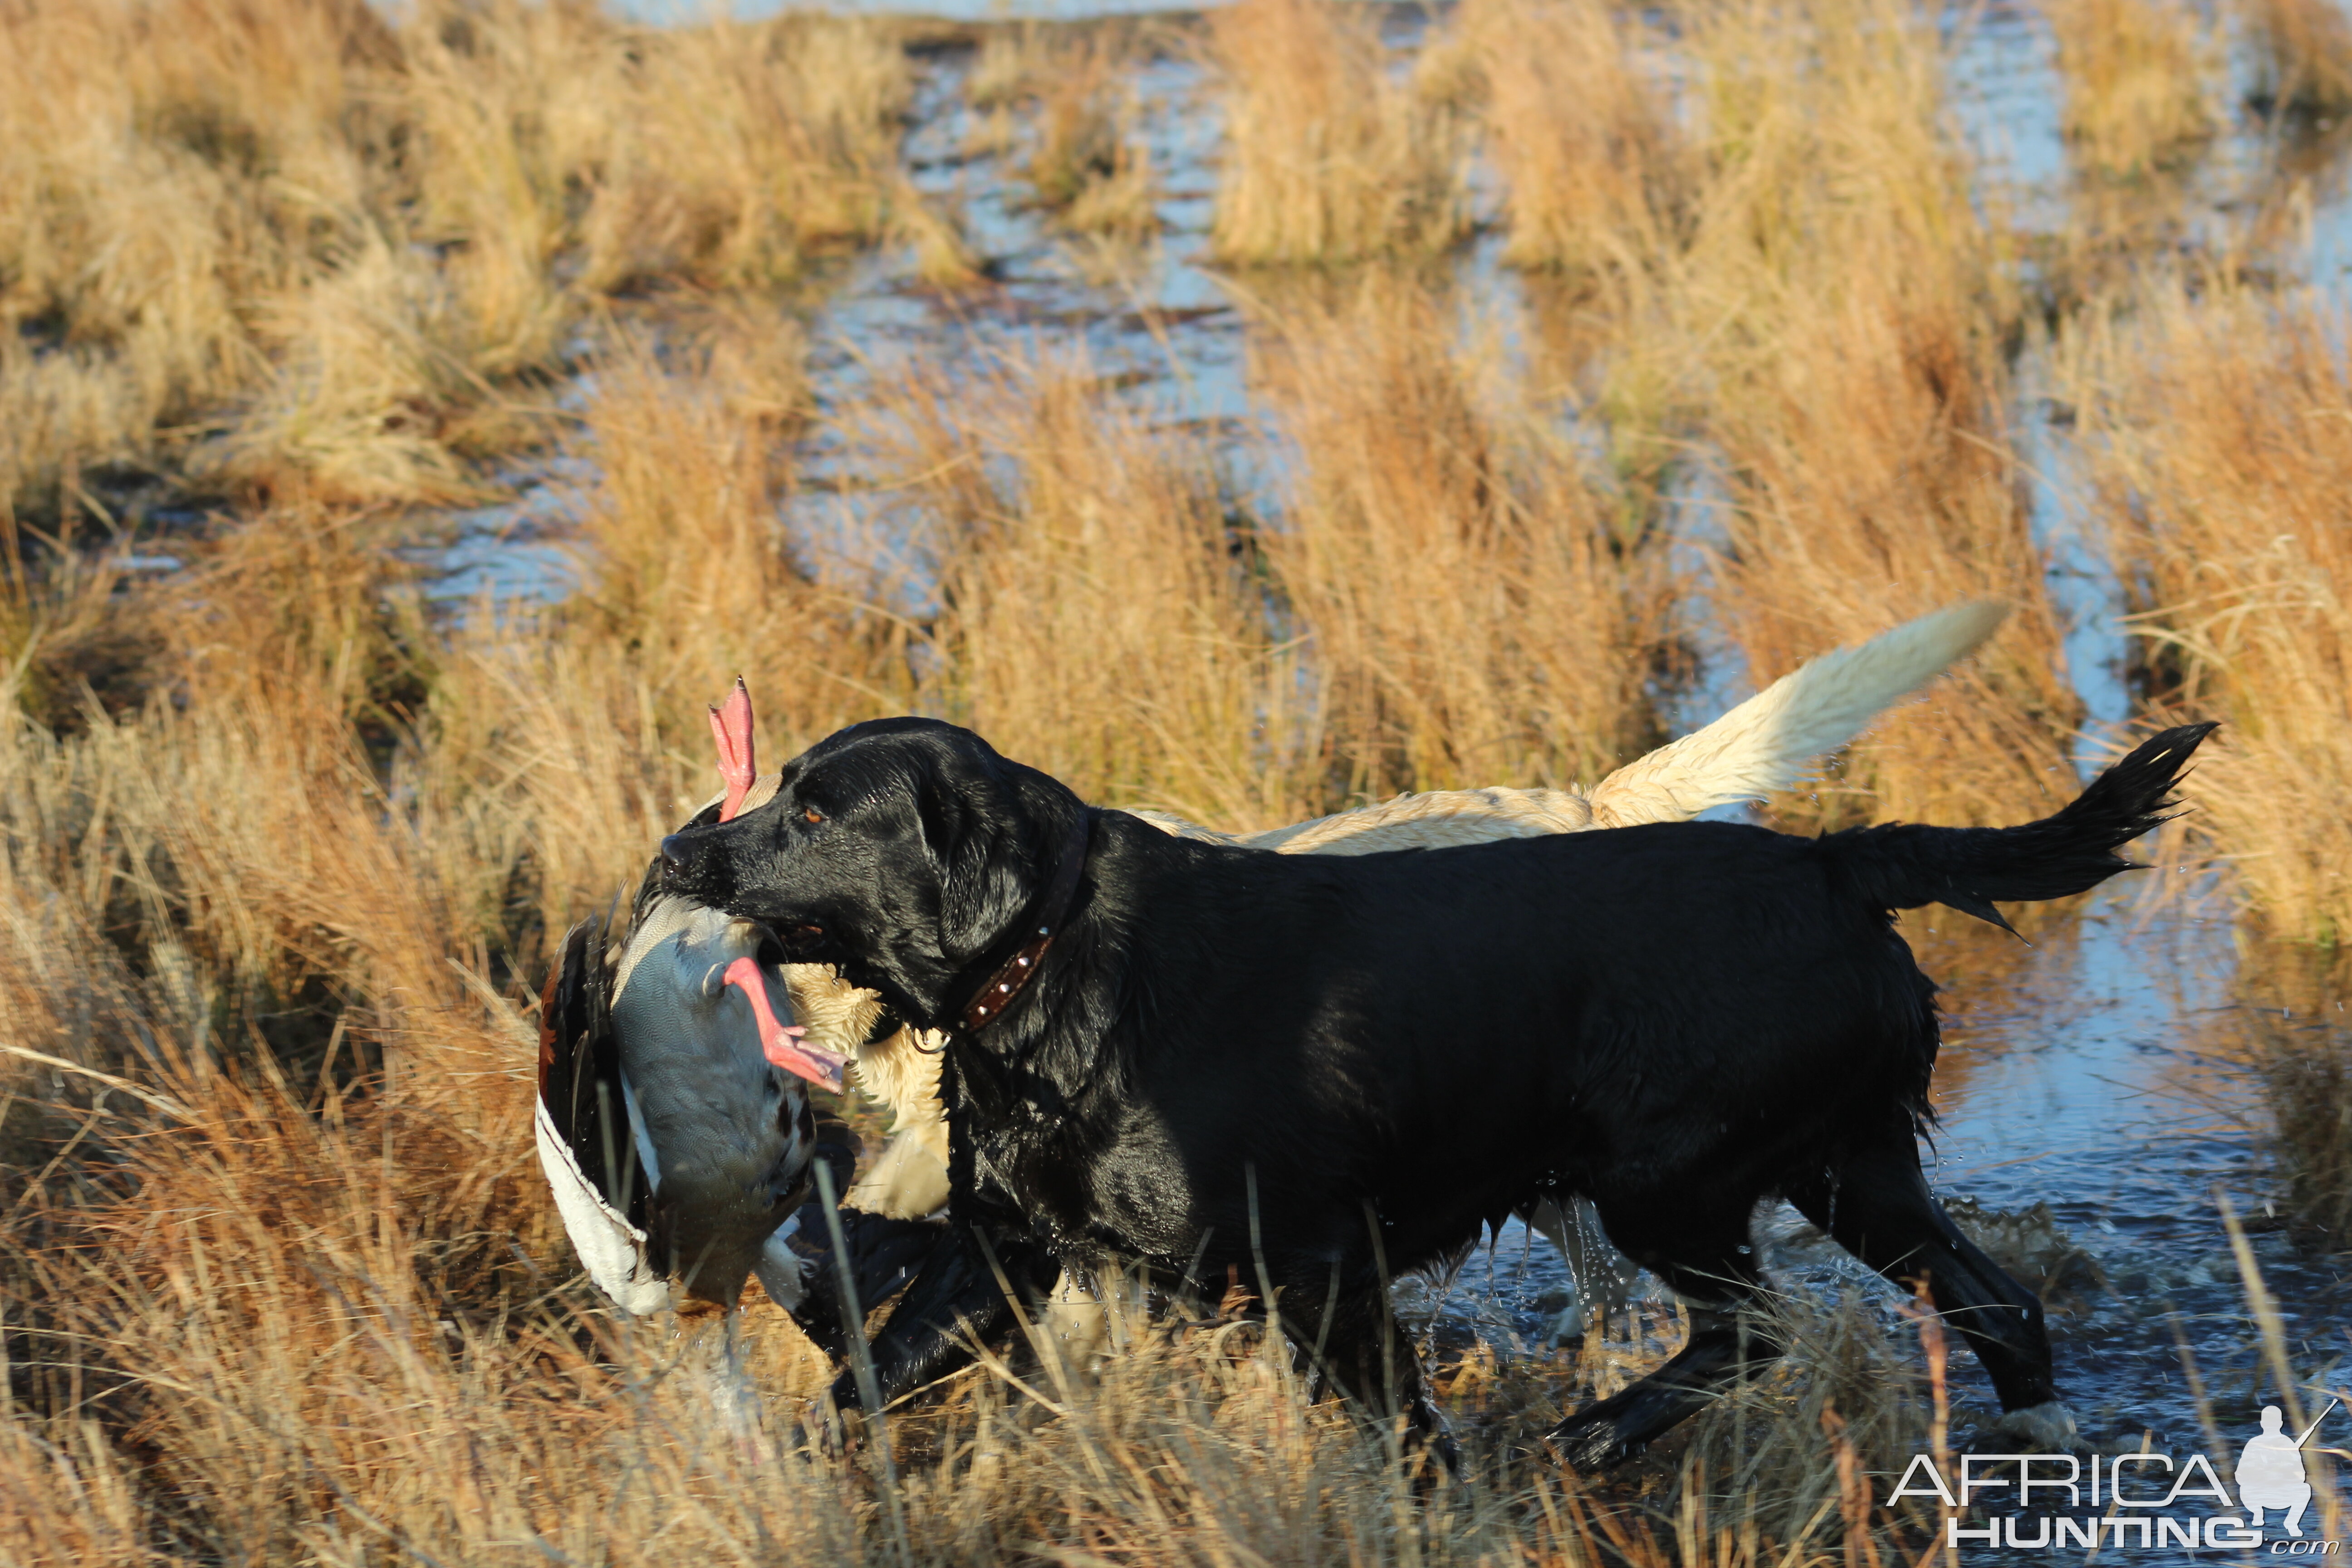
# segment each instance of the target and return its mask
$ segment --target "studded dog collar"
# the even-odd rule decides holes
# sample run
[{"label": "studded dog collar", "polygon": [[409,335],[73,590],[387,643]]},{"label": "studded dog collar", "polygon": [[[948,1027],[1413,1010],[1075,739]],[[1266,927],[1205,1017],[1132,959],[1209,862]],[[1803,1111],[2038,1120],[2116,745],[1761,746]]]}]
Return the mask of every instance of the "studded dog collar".
[{"label": "studded dog collar", "polygon": [[976,1033],[1007,1009],[1037,972],[1044,954],[1061,932],[1075,898],[1089,847],[1094,810],[1082,807],[1064,841],[1053,878],[1045,894],[1026,913],[1020,929],[1027,933],[1020,947],[985,979],[957,1016],[960,1028],[966,1034]]}]

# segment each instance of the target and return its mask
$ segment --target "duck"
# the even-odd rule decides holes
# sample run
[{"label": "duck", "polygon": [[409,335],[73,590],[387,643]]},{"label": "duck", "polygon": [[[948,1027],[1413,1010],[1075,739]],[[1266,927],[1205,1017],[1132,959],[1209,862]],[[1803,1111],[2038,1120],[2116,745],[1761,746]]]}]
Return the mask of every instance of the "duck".
[{"label": "duck", "polygon": [[[805,1226],[815,1162],[827,1161],[838,1192],[849,1186],[858,1150],[839,1119],[821,1114],[810,1090],[841,1091],[845,1058],[806,1040],[775,939],[762,927],[668,891],[646,876],[625,918],[591,916],[570,928],[542,991],[535,1133],[538,1153],[567,1234],[592,1282],[625,1314],[730,1315],[753,1276],[787,1311],[805,1305],[817,1248],[793,1246]],[[740,678],[733,694],[709,712],[726,791],[690,821],[728,820],[757,802],[751,700]]]}]

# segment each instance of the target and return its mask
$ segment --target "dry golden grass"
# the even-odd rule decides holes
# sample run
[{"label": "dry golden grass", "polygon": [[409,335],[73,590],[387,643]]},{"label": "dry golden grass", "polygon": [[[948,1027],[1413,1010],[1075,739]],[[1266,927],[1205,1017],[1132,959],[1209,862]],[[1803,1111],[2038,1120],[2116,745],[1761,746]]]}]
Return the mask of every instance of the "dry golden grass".
[{"label": "dry golden grass", "polygon": [[[1694,11],[1679,31],[1685,98],[1677,109],[1654,100],[1623,25],[1600,11],[1530,6],[1465,14],[1461,37],[1488,29],[1488,132],[1506,174],[1532,147],[1557,160],[1530,179],[1544,199],[1580,203],[1568,264],[1612,269],[1622,286],[1551,310],[1573,322],[1567,364],[1590,438],[1608,453],[1622,516],[1636,525],[1654,520],[1676,471],[1711,474],[1696,495],[1697,539],[1715,547],[1713,611],[1761,681],[1894,616],[1969,595],[2009,598],[2020,610],[1997,648],[1926,710],[1898,717],[1853,754],[1823,795],[1777,803],[1784,816],[1820,824],[1881,815],[1983,823],[2038,815],[2073,793],[2064,758],[2077,716],[2006,429],[2011,396],[2006,362],[2022,318],[2015,257],[1995,196],[1979,188],[1949,108],[1943,47],[1927,20],[1887,0],[1742,0]],[[1531,29],[1559,35],[1551,48],[1518,48]],[[1539,73],[1586,72],[1546,85]]]},{"label": "dry golden grass", "polygon": [[[792,1414],[823,1373],[779,1315],[755,1309],[746,1364],[768,1412],[732,1425],[702,1343],[614,1321],[577,1278],[528,1149],[532,1035],[523,997],[552,928],[603,901],[708,784],[691,705],[650,678],[720,686],[654,637],[667,617],[759,613],[794,663],[765,672],[772,738],[854,717],[876,697],[822,676],[862,657],[813,576],[779,568],[747,590],[686,568],[626,597],[611,575],[536,626],[512,616],[445,632],[398,610],[403,584],[362,518],[292,508],[255,517],[219,541],[189,591],[154,590],[153,637],[178,698],[64,735],[19,720],[0,733],[0,1077],[8,1414],[0,1426],[0,1540],[15,1563],[564,1558],[635,1563],[789,1550],[833,1561],[963,1562],[1078,1552],[1161,1561],[1253,1552],[1379,1562],[1486,1562],[1528,1548],[1570,1561],[1660,1563],[1725,1529],[1744,1543],[1728,1563],[1831,1563],[1853,1542],[1916,1525],[1820,1509],[1823,1468],[1803,1464],[1825,1399],[1897,1442],[1916,1424],[1910,1404],[1854,1396],[1903,1386],[1906,1346],[1859,1316],[1819,1315],[1798,1367],[1697,1438],[1708,1465],[1587,1488],[1504,1456],[1502,1443],[1672,1350],[1670,1321],[1561,1368],[1473,1362],[1444,1378],[1476,1456],[1468,1485],[1432,1489],[1382,1435],[1306,1394],[1254,1330],[1213,1322],[1113,1362],[1097,1383],[1020,1361],[965,1380],[898,1421],[898,1483],[797,1450]],[[1018,672],[971,668],[976,637],[1023,635],[985,600],[1064,564],[1075,532],[1186,495],[1181,465],[1137,479],[1140,437],[1073,378],[1000,411],[1027,440],[1019,514],[962,518],[955,650],[973,691]],[[611,476],[592,498],[616,563],[663,532],[725,549],[770,522],[764,468],[729,431],[726,399],[642,356],[607,366],[588,432]],[[1195,597],[1234,591],[1218,514],[1205,509],[1117,537]],[[1103,595],[1077,586],[1059,643],[1101,651]],[[1112,658],[1182,641],[1191,623],[1146,616]]]},{"label": "dry golden grass", "polygon": [[[1384,1438],[1305,1394],[1253,1330],[1207,1322],[1175,1343],[1162,1331],[1093,1381],[1016,1360],[899,1417],[898,1485],[880,1491],[866,1466],[799,1452],[791,1413],[822,1373],[780,1316],[755,1308],[746,1364],[772,1413],[736,1426],[703,1366],[710,1347],[612,1318],[574,1276],[527,1150],[530,1031],[486,973],[501,906],[478,897],[522,862],[487,852],[486,828],[520,846],[590,824],[543,815],[566,790],[485,791],[458,806],[434,786],[384,790],[314,669],[62,740],[17,725],[0,747],[0,804],[9,834],[0,1025],[65,1070],[10,1058],[8,1319],[11,1411],[0,1432],[0,1527],[12,1562],[131,1564],[163,1559],[504,1561],[516,1552],[628,1563],[788,1549],[841,1562],[973,1562],[1073,1550],[1158,1561],[1251,1552],[1377,1562],[1485,1562],[1528,1546],[1570,1561],[1658,1563],[1726,1528],[1744,1544],[1729,1563],[1823,1563],[1893,1521],[1822,1511],[1822,1467],[1794,1466],[1829,1401],[1895,1446],[1918,1426],[1904,1347],[1858,1314],[1799,1308],[1800,1367],[1713,1418],[1696,1443],[1714,1470],[1653,1470],[1666,1492],[1644,1504],[1640,1484],[1584,1488],[1485,1451],[1465,1488],[1429,1489]],[[1504,1369],[1477,1359],[1446,1378],[1458,1415],[1501,1441],[1673,1348],[1671,1321],[1559,1368]],[[421,780],[450,781],[422,731],[412,761]]]},{"label": "dry golden grass", "polygon": [[724,22],[643,35],[617,87],[624,108],[599,174],[594,201],[584,221],[586,285],[610,291],[682,275],[722,286],[774,283],[793,275],[812,250],[879,239],[920,225],[919,203],[900,169],[895,143],[913,88],[912,71],[896,38],[872,18],[806,16],[756,26]]},{"label": "dry golden grass", "polygon": [[1722,468],[1724,510],[1713,605],[1759,682],[1893,617],[1969,595],[2007,598],[2016,613],[1991,649],[1935,700],[1881,726],[1819,795],[1775,803],[1785,816],[1824,823],[1871,816],[1981,824],[2039,816],[2074,793],[2065,756],[2078,714],[2005,426],[2009,395],[2002,354],[2019,313],[2004,238],[1980,205],[1945,100],[1942,50],[1928,24],[1885,0],[1815,0],[1802,6],[1733,5],[1706,15],[1689,37],[1701,71],[1707,173],[1695,199],[1695,231],[1655,308],[1664,321],[1634,320],[1635,354],[1655,355]]},{"label": "dry golden grass", "polygon": [[1108,23],[1071,27],[1025,22],[993,29],[985,36],[964,82],[967,101],[990,117],[973,127],[973,150],[1024,148],[1017,165],[1036,203],[1069,231],[1134,242],[1157,230],[1159,183],[1149,152],[1134,133],[1139,103],[1131,78],[1145,43],[1135,28]]},{"label": "dry golden grass", "polygon": [[394,763],[420,796],[448,801],[476,837],[451,850],[521,868],[507,893],[517,963],[535,963],[537,932],[562,930],[641,871],[652,844],[710,794],[703,708],[741,673],[759,693],[764,754],[780,760],[855,720],[908,710],[918,699],[908,649],[920,636],[899,612],[889,555],[853,540],[827,552],[786,538],[780,510],[787,478],[777,463],[778,438],[800,412],[798,382],[783,379],[801,338],[787,319],[721,310],[699,340],[662,354],[625,334],[602,362],[572,448],[593,479],[580,498],[579,593],[551,610],[484,604],[447,636],[431,640],[432,690]]},{"label": "dry golden grass", "polygon": [[40,534],[11,522],[0,512],[0,710],[31,714],[54,727],[70,729],[82,721],[91,705],[109,712],[143,700],[152,647],[140,605],[120,602],[126,576],[117,562],[76,531],[70,511],[57,533]]},{"label": "dry golden grass", "polygon": [[1625,513],[1570,435],[1508,374],[1493,346],[1457,342],[1451,303],[1407,279],[1377,273],[1321,300],[1304,291],[1268,311],[1258,377],[1279,420],[1294,473],[1261,542],[1313,670],[1330,759],[1334,803],[1504,778],[1558,785],[1595,779],[1662,740],[1650,687],[1668,640],[1675,592],[1657,531],[1622,525]]},{"label": "dry golden grass", "polygon": [[971,269],[950,227],[912,192],[896,150],[913,77],[898,36],[874,19],[794,16],[762,24],[632,30],[586,5],[431,0],[389,23],[360,0],[28,0],[0,14],[0,510],[47,518],[75,495],[89,469],[142,465],[217,491],[367,502],[452,500],[474,489],[478,461],[542,435],[536,379],[558,366],[594,296],[657,284],[768,285],[791,276],[813,252],[898,237],[918,245],[927,277],[961,279]]},{"label": "dry golden grass", "polygon": [[1125,79],[1131,62],[1096,33],[1089,47],[1076,54],[1040,100],[1035,143],[1024,169],[1040,202],[1055,213],[1060,225],[1073,231],[1139,241],[1158,228],[1158,181],[1149,152],[1133,132],[1138,106],[1132,86]]},{"label": "dry golden grass", "polygon": [[[171,463],[188,457],[197,480],[275,491],[289,485],[360,499],[453,495],[489,378],[545,363],[561,321],[547,268],[576,148],[525,149],[525,128],[561,124],[545,83],[575,78],[573,55],[552,48],[556,11],[481,11],[463,58],[429,15],[397,36],[364,6],[299,0],[242,6],[196,0],[24,7],[11,10],[7,54],[21,75],[11,92],[12,261],[0,310],[57,345],[19,392],[26,418],[52,426],[52,460]],[[52,473],[7,474],[11,504],[52,505]],[[184,448],[208,427],[228,427],[227,439]]]},{"label": "dry golden grass", "polygon": [[2045,591],[2043,557],[2033,541],[2020,477],[2005,449],[1996,394],[1969,384],[1987,369],[1966,359],[1968,344],[1906,335],[1903,315],[1886,300],[1851,296],[1811,318],[1791,317],[1792,336],[1748,405],[1723,412],[1715,426],[1730,473],[1726,552],[1717,564],[1717,608],[1760,682],[1881,622],[1963,596],[2000,596],[2017,608],[1993,646],[1922,706],[1900,711],[1851,750],[1838,775],[1813,796],[1775,803],[1781,816],[1829,825],[1861,817],[1994,825],[2043,816],[2074,795],[2078,782],[2066,759],[2082,705],[2065,678],[2059,621]]},{"label": "dry golden grass", "polygon": [[890,530],[916,542],[936,582],[927,705],[977,728],[1007,752],[1062,777],[1093,799],[1163,806],[1218,823],[1271,826],[1319,810],[1317,711],[1301,687],[1298,654],[1270,623],[1253,548],[1227,519],[1211,456],[1199,440],[1153,431],[1146,412],[1121,405],[1083,362],[1007,362],[976,376],[909,370],[860,417],[882,493],[877,500]]},{"label": "dry golden grass", "polygon": [[1466,137],[1457,112],[1419,93],[1397,72],[1380,37],[1376,15],[1336,0],[1244,0],[1207,16],[1212,59],[1223,82],[1224,161],[1219,175],[1211,244],[1219,258],[1239,264],[1328,264],[1391,253],[1423,254],[1444,249],[1467,232],[1468,213],[1464,185]]},{"label": "dry golden grass", "polygon": [[1487,150],[1506,187],[1505,215],[1510,231],[1504,259],[1514,265],[1589,275],[1622,274],[1650,266],[1671,243],[1688,187],[1687,154],[1672,124],[1672,102],[1635,56],[1645,41],[1639,24],[1598,0],[1473,0],[1456,13],[1453,47],[1465,51],[1477,80]]},{"label": "dry golden grass", "polygon": [[2352,1255],[2352,1030],[2345,1006],[2352,997],[2352,975],[2341,948],[2248,943],[2236,988],[2240,1004],[2222,1025],[2220,1053],[2259,1072],[2268,1124],[2259,1130],[2281,1188],[2285,1215],[2300,1238],[2328,1253]]},{"label": "dry golden grass", "polygon": [[2309,1019],[2301,1032],[2282,1031],[2265,1043],[2259,1061],[2263,1070],[2273,1161],[2284,1180],[2292,1217],[2315,1244],[2336,1253],[2352,1252],[2352,1044],[2340,1026],[2328,1031]]},{"label": "dry golden grass", "polygon": [[955,716],[1096,799],[1157,805],[1233,828],[1270,826],[1403,790],[1461,787],[1501,778],[1562,784],[1596,779],[1659,739],[1651,686],[1668,636],[1673,594],[1659,535],[1620,530],[1621,509],[1575,445],[1544,417],[1493,353],[1453,342],[1442,306],[1412,281],[1377,277],[1329,303],[1297,300],[1270,312],[1256,376],[1280,421],[1289,475],[1263,521],[1234,517],[1213,456],[1197,437],[1152,429],[1148,409],[1123,404],[1080,363],[1008,363],[989,373],[908,372],[857,418],[887,536],[914,541],[936,583],[936,611],[927,616],[924,706]]},{"label": "dry golden grass", "polygon": [[2260,100],[2291,112],[2317,117],[2336,117],[2352,109],[2352,21],[2333,0],[2247,0],[2243,10],[2261,63],[2262,73],[2257,90]]},{"label": "dry golden grass", "polygon": [[2057,41],[2059,65],[2064,84],[2063,127],[2079,164],[2104,176],[2131,177],[2181,163],[2219,129],[2216,79],[2221,67],[2220,42],[2201,27],[2196,16],[2172,0],[2059,0],[2045,11]]},{"label": "dry golden grass", "polygon": [[[120,6],[15,6],[0,16],[0,310],[6,327],[0,374],[0,505],[49,510],[77,468],[148,458],[156,444],[155,428],[242,384],[251,367],[238,309],[250,293],[286,284],[293,263],[285,230],[355,196],[352,174],[300,127],[273,138],[189,88],[204,62],[243,53],[257,82],[298,106],[341,95],[347,64],[342,31],[312,9],[287,16],[285,29],[266,38],[201,12],[167,41]],[[258,191],[243,164],[283,163],[322,197],[297,216]]]},{"label": "dry golden grass", "polygon": [[[1585,1485],[1509,1448],[1672,1351],[1678,1326],[1656,1314],[1555,1364],[1475,1349],[1437,1377],[1473,1456],[1465,1485],[1429,1487],[1381,1434],[1317,1405],[1248,1326],[1166,1323],[1093,1381],[1033,1355],[963,1378],[897,1421],[898,1481],[794,1448],[793,1415],[824,1372],[772,1308],[752,1312],[748,1363],[764,1415],[717,1404],[707,1344],[616,1321],[579,1279],[529,1152],[530,999],[552,932],[607,902],[711,785],[699,705],[747,673],[773,758],[858,718],[917,710],[959,717],[1094,797],[1258,828],[1408,787],[1589,780],[1654,740],[1679,598],[1702,590],[1759,680],[1905,614],[1991,592],[2018,606],[2003,642],[1931,705],[1895,720],[1800,816],[2015,820],[2063,799],[2074,713],[2011,445],[2017,258],[1948,122],[1941,52],[1895,0],[1727,0],[1682,17],[1682,70],[1652,69],[1634,26],[1579,0],[1475,0],[1417,79],[1338,0],[1248,0],[1206,23],[1230,117],[1215,245],[1228,261],[1321,262],[1443,250],[1467,231],[1463,163],[1476,115],[1510,191],[1511,256],[1573,299],[1575,351],[1545,387],[1429,280],[1381,274],[1255,283],[1249,388],[1268,426],[1247,502],[1215,447],[1078,363],[1039,354],[888,371],[839,420],[854,478],[821,503],[795,491],[805,342],[773,289],[829,248],[908,243],[941,282],[971,272],[951,221],[914,196],[897,148],[915,79],[892,25],[843,16],[643,30],[579,4],[433,3],[387,20],[359,0],[0,0],[0,1556],[26,1563],[765,1560],[1544,1562],[1762,1568],[1916,1560],[1934,1521],[1874,1509],[1866,1479],[1944,1439],[1940,1363],[1855,1301],[1788,1303],[1791,1364],[1716,1408],[1630,1475]],[[2338,942],[2351,905],[2346,639],[2344,321],[2302,301],[2216,292],[2144,300],[2080,353],[2101,520],[2161,676],[2154,701],[2232,721],[2190,790],[2247,898],[2280,932]],[[488,457],[543,439],[579,474],[576,595],[436,619],[398,553],[411,503],[480,493]],[[1119,230],[1150,205],[1111,43],[999,28],[974,68],[973,99],[1034,117],[1027,177],[1071,226]],[[2340,1036],[2270,1049],[2279,1161],[2305,1222],[2336,1237],[2347,1222]],[[140,464],[229,497],[173,580],[139,583],[92,545],[113,471]],[[1674,494],[1722,500],[1711,577],[1674,574]],[[2324,20],[2273,7],[2273,58],[2328,59]],[[583,402],[561,425],[539,405],[578,355]]]},{"label": "dry golden grass", "polygon": [[1011,108],[1037,92],[1044,84],[1044,76],[1055,47],[1056,30],[1048,23],[1032,18],[991,27],[982,36],[962,84],[967,102],[976,110],[986,111]]},{"label": "dry golden grass", "polygon": [[2194,826],[2229,859],[2239,893],[2281,937],[2337,946],[2352,935],[2352,837],[2333,794],[2352,770],[2352,616],[2344,594],[2352,578],[2352,535],[2345,529],[2340,499],[2352,484],[2352,377],[2344,356],[2346,321],[2339,309],[2315,300],[2207,288],[2197,295],[2158,287],[2109,318],[2080,362],[2085,402],[2102,422],[2095,505],[2145,648],[2155,710],[2224,720],[2229,727],[2196,777]]},{"label": "dry golden grass", "polygon": [[[1173,1338],[1164,1328],[1088,1379],[1023,1358],[965,1380],[896,1421],[897,1479],[798,1450],[789,1395],[811,1384],[782,1320],[755,1309],[748,1363],[779,1413],[735,1426],[697,1363],[709,1349],[613,1319],[546,1268],[560,1237],[509,1234],[519,1177],[436,1111],[341,1086],[169,1065],[150,1079],[171,1097],[168,1116],[93,1107],[100,1139],[167,1207],[100,1189],[34,1205],[47,1245],[16,1273],[56,1310],[18,1340],[37,1358],[0,1439],[0,1526],[13,1562],[102,1564],[189,1559],[674,1562],[678,1553],[902,1563],[1024,1561],[1076,1552],[1116,1561],[1345,1560],[1378,1563],[1546,1561],[1654,1564],[1696,1560],[1813,1568],[1862,1550],[1916,1551],[1918,1522],[1836,1506],[1835,1468],[1775,1473],[1776,1457],[1816,1447],[1823,1409],[1846,1410],[1874,1468],[1919,1435],[1918,1402],[1878,1325],[1853,1310],[1796,1313],[1805,1393],[1777,1379],[1709,1418],[1684,1466],[1652,1465],[1650,1484],[1586,1485],[1480,1450],[1466,1485],[1432,1487],[1419,1466],[1333,1405],[1315,1406],[1253,1327],[1208,1320]],[[1674,1342],[1671,1321],[1638,1340],[1535,1375],[1473,1362],[1449,1379],[1457,1415],[1516,1431],[1546,1415],[1548,1394],[1617,1380]],[[493,1073],[496,1100],[520,1102],[519,1085]]]},{"label": "dry golden grass", "polygon": [[299,292],[269,300],[257,324],[255,347],[270,354],[271,370],[249,404],[220,436],[192,452],[188,465],[195,480],[266,497],[293,493],[346,502],[457,502],[476,496],[457,428],[476,405],[498,395],[455,349],[452,334],[462,331],[434,269],[407,247],[375,233],[339,268]]}]

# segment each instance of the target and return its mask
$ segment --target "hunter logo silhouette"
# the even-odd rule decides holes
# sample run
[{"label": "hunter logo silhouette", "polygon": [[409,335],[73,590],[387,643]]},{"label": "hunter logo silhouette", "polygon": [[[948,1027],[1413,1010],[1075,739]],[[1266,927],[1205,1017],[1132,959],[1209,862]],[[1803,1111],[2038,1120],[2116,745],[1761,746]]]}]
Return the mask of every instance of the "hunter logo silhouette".
[{"label": "hunter logo silhouette", "polygon": [[2261,1415],[2262,1431],[2242,1448],[2234,1474],[2242,1504],[2250,1514],[2249,1526],[2257,1531],[2262,1529],[2266,1510],[2285,1510],[2284,1527],[2290,1536],[2302,1536],[2301,1521],[2313,1494],[2304,1450],[2316,1428],[2339,1402],[2333,1400],[2298,1437],[2289,1437],[2283,1428],[2283,1413],[2277,1405],[2264,1405]]}]

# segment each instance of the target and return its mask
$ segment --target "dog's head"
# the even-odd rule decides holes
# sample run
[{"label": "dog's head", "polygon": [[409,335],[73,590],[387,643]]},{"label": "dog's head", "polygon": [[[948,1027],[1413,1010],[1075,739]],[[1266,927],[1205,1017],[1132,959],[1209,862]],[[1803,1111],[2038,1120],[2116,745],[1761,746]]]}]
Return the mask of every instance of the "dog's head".
[{"label": "dog's head", "polygon": [[837,963],[853,983],[879,992],[903,1016],[925,1027],[940,1026],[973,966],[997,946],[1044,885],[1064,829],[1083,808],[1068,789],[1037,771],[1009,761],[971,731],[927,719],[893,719],[856,725],[826,739],[785,766],[773,798],[730,822],[688,827],[662,842],[663,886],[770,927],[794,960]]}]

